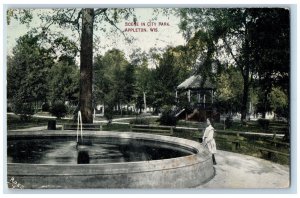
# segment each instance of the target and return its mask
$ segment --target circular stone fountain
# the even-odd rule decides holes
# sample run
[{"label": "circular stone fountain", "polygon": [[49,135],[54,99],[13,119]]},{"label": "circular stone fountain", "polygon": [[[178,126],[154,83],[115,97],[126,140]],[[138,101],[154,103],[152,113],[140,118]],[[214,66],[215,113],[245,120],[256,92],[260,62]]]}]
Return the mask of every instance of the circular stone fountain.
[{"label": "circular stone fountain", "polygon": [[201,145],[197,142],[185,139],[173,137],[141,133],[121,132],[106,132],[84,131],[84,137],[85,145],[80,145],[76,149],[76,132],[72,131],[52,131],[51,130],[36,132],[9,132],[7,146],[8,144],[8,151],[7,176],[9,181],[12,178],[26,188],[189,188],[198,186],[210,180],[215,175],[210,153]]}]

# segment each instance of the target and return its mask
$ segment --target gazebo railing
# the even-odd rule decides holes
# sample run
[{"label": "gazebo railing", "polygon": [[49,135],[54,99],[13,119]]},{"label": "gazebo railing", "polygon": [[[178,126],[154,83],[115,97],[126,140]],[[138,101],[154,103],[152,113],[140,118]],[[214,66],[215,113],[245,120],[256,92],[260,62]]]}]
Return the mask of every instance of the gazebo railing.
[{"label": "gazebo railing", "polygon": [[203,109],[212,109],[214,106],[214,104],[210,103],[194,103],[196,104],[192,104],[193,109],[194,108]]}]

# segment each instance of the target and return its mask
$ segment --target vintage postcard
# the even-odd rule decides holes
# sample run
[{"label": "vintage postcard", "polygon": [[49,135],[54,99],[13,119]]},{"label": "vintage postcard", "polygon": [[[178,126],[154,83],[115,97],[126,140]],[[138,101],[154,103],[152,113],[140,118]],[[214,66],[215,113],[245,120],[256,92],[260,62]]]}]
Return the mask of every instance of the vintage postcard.
[{"label": "vintage postcard", "polygon": [[291,88],[291,10],[289,6],[217,7],[199,6],[186,7],[177,6],[145,8],[101,6],[89,7],[35,8],[8,6],[6,13],[7,56],[6,61],[7,96],[6,179],[8,189],[206,189],[289,189],[291,185]]}]

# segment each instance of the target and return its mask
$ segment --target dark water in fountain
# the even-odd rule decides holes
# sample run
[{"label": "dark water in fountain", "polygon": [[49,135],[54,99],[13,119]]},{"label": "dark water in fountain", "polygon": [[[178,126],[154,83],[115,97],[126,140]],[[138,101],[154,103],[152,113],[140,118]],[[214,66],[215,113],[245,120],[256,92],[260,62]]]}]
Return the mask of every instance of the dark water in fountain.
[{"label": "dark water in fountain", "polygon": [[53,137],[48,137],[46,138],[32,138],[12,139],[8,140],[7,147],[8,163],[21,163],[44,164],[96,164],[107,163],[128,162],[167,159],[170,158],[180,157],[193,154],[194,152],[186,148],[183,148],[177,145],[173,145],[166,143],[143,140],[112,138],[91,138],[85,138],[85,140],[88,144],[78,146],[76,150],[76,138],[64,137],[55,138]]}]

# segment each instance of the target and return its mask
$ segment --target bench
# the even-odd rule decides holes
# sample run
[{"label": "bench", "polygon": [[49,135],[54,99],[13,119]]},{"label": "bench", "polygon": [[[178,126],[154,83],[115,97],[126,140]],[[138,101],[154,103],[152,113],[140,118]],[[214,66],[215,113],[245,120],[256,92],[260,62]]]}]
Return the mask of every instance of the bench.
[{"label": "bench", "polygon": [[240,140],[238,139],[234,140],[231,141],[232,145],[232,151],[239,150],[241,147]]},{"label": "bench", "polygon": [[285,142],[283,142],[276,140],[272,139],[272,140],[267,139],[266,141],[270,143],[272,145],[276,147],[280,147],[280,146],[288,148],[290,147],[290,144]]},{"label": "bench", "polygon": [[[92,124],[82,124],[82,130],[87,130],[102,131],[103,127],[102,129],[102,124],[98,123],[99,124],[94,124],[94,123]],[[63,124],[62,127],[62,131],[67,130],[77,130],[78,126],[77,128],[77,124],[73,123],[66,123],[68,124]],[[79,129],[80,131],[80,127],[79,125]]]},{"label": "bench", "polygon": [[173,135],[173,126],[164,126],[148,125],[130,125],[130,130],[133,132],[148,132],[161,135]]},{"label": "bench", "polygon": [[261,147],[257,147],[257,149],[261,152],[262,156],[264,153],[267,153],[268,159],[271,159],[274,154],[277,154],[289,157],[290,155],[287,153],[285,153],[273,150],[266,148]]},{"label": "bench", "polygon": [[232,151],[239,150],[241,147],[241,143],[244,139],[245,138],[239,135],[243,132],[235,131],[220,130],[216,130],[216,134],[230,134],[235,137],[228,138],[220,137],[216,136],[216,139],[218,139],[222,141],[229,142],[231,143],[231,149]]},{"label": "bench", "polygon": [[241,143],[242,139],[241,138],[229,139],[221,137],[217,137],[215,138],[217,142],[220,141],[224,142],[228,142],[231,143],[231,150],[234,151],[239,150],[241,147]]}]

